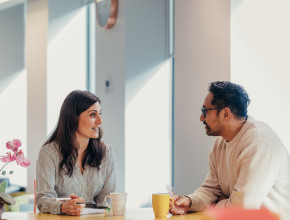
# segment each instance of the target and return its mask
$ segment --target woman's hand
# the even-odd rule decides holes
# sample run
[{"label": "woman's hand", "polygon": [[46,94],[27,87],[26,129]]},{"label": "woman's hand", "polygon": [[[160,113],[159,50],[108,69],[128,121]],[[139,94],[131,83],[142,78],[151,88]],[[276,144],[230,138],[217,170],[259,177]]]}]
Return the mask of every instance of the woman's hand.
[{"label": "woman's hand", "polygon": [[78,203],[83,203],[86,201],[82,198],[77,197],[75,194],[71,194],[68,196],[72,198],[72,199],[65,202],[61,205],[61,213],[65,214],[72,215],[80,216],[82,213],[83,209],[85,206],[85,204],[75,204]]},{"label": "woman's hand", "polygon": [[174,195],[176,196],[173,196],[174,203],[170,202],[170,208],[169,212],[172,214],[183,214],[187,212],[189,212],[188,211],[190,207],[189,207],[191,203],[190,199],[184,196],[180,196]]},{"label": "woman's hand", "polygon": [[76,194],[72,193],[69,195],[70,198],[75,199],[79,198]]}]

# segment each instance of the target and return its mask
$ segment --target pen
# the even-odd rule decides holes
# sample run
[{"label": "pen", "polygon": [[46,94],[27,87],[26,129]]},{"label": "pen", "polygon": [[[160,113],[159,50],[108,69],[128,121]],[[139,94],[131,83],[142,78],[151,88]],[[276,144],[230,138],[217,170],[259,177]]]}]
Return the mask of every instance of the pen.
[{"label": "pen", "polygon": [[70,198],[56,198],[53,200],[58,201],[65,201],[63,202],[70,200],[80,198],[78,197],[72,197]]},{"label": "pen", "polygon": [[64,201],[64,202],[72,199],[73,198],[56,198],[53,200],[58,201]]}]

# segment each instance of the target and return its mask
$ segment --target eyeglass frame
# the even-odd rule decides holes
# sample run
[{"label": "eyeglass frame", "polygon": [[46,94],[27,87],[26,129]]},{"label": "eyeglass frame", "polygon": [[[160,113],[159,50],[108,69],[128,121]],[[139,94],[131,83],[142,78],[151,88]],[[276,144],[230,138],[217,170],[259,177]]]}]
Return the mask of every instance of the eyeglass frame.
[{"label": "eyeglass frame", "polygon": [[210,108],[205,108],[204,105],[201,109],[202,114],[205,119],[206,115],[206,111],[213,110],[222,109],[220,107]]}]

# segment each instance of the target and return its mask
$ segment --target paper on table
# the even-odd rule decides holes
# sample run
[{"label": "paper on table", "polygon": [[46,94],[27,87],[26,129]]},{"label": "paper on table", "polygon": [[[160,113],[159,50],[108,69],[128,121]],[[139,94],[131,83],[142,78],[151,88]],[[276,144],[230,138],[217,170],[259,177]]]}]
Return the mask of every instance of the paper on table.
[{"label": "paper on table", "polygon": [[96,214],[100,214],[104,212],[104,209],[92,208],[84,208],[82,214],[83,215]]}]

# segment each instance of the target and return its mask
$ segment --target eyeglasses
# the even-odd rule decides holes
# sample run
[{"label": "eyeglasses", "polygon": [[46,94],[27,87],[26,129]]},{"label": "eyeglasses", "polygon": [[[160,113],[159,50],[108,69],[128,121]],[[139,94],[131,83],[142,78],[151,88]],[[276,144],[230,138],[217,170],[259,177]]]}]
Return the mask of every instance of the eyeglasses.
[{"label": "eyeglasses", "polygon": [[202,107],[201,110],[202,113],[204,118],[206,117],[206,111],[212,110],[221,109],[219,107],[213,108],[208,108]]}]

